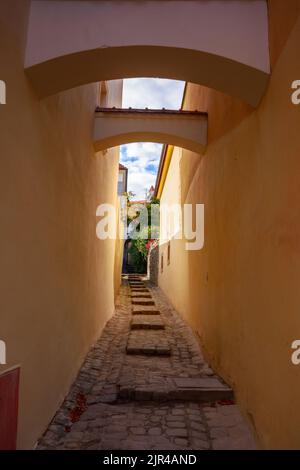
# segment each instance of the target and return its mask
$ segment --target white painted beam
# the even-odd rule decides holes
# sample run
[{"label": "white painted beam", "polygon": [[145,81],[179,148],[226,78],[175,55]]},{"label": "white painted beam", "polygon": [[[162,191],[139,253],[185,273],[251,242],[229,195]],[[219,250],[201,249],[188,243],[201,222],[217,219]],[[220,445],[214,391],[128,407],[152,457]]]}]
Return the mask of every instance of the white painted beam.
[{"label": "white painted beam", "polygon": [[140,110],[128,109],[106,109],[104,108],[95,113],[94,132],[93,138],[95,151],[98,151],[132,142],[153,142],[169,144],[187,149],[197,153],[203,153],[207,143],[207,114],[203,113],[184,111]]}]

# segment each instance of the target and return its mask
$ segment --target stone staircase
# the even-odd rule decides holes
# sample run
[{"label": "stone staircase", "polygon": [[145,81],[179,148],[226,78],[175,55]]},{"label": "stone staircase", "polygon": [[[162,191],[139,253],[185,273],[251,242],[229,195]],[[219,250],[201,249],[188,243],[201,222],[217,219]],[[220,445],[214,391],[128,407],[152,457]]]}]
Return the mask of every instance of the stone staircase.
[{"label": "stone staircase", "polygon": [[[130,288],[131,308],[132,316],[130,324],[130,330],[127,341],[126,350],[126,354],[132,356],[140,357],[142,362],[144,357],[153,358],[153,362],[164,358],[172,356],[172,332],[170,328],[166,328],[166,324],[152,296],[151,292],[141,275],[131,274],[124,276],[127,280]],[[217,377],[171,377],[163,374],[153,385],[142,386],[134,383],[126,384],[127,378],[125,373],[125,383],[119,383],[118,399],[128,399],[138,401],[173,401],[213,402],[219,400],[233,400],[233,391]]]},{"label": "stone staircase", "polygon": [[[148,293],[144,294],[153,301],[154,305],[132,305],[132,299],[140,297],[132,293],[126,275],[117,299],[115,315],[108,321],[100,337],[88,354],[67,396],[44,435],[39,440],[38,449],[83,450],[181,450],[236,449],[255,449],[256,445],[249,429],[237,407],[232,400],[232,392],[209,367],[190,328],[171,306],[160,290],[149,285]],[[133,307],[154,307],[158,313],[152,315],[148,312],[132,314]],[[147,286],[140,277],[134,276],[132,284]]]}]

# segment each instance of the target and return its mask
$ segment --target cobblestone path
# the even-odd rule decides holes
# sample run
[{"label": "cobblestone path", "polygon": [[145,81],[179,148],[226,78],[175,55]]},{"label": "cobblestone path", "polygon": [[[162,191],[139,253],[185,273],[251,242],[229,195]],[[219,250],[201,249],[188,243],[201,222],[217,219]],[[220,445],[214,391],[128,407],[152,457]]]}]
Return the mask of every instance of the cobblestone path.
[{"label": "cobblestone path", "polygon": [[130,275],[124,278],[116,306],[116,313],[106,326],[99,340],[89,353],[66,399],[38,444],[37,449],[60,449],[139,450],[193,450],[226,449],[255,449],[256,445],[248,426],[234,403],[232,390],[218,378],[205,362],[198,344],[191,330],[170,305],[159,288],[150,286],[138,276]]}]

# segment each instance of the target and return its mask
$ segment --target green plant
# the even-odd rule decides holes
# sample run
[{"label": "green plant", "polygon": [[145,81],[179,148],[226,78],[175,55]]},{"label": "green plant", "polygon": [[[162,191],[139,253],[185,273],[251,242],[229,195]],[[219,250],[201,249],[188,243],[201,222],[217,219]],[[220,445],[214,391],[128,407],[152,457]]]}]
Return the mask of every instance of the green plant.
[{"label": "green plant", "polygon": [[[159,205],[160,201],[156,198],[152,198],[146,203],[146,207],[148,212],[148,226],[143,228],[139,235],[136,239],[131,239],[131,246],[129,250],[132,260],[134,266],[137,272],[145,272],[147,267],[147,261],[148,253],[152,243],[159,237],[159,226],[155,226],[152,222],[151,217],[151,205],[155,204]],[[137,212],[136,216],[128,220],[129,224],[133,220],[138,217],[139,213]],[[128,207],[131,203],[131,198],[128,194],[127,202],[128,200]]]}]

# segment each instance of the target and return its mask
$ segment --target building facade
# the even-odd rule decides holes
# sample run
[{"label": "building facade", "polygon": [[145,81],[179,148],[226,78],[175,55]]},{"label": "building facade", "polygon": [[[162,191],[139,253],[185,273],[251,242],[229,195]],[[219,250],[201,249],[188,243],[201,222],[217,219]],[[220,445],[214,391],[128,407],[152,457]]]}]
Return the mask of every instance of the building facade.
[{"label": "building facade", "polygon": [[263,449],[299,448],[300,409],[298,405],[299,369],[291,362],[291,343],[300,335],[299,296],[298,280],[300,276],[299,221],[300,202],[299,191],[300,161],[299,106],[295,106],[291,100],[293,80],[300,76],[299,46],[300,40],[300,1],[293,1],[286,3],[271,0],[268,4],[272,75],[265,96],[256,110],[219,92],[198,85],[188,84],[183,103],[184,109],[198,109],[209,113],[208,146],[203,156],[174,147],[166,150],[156,190],[162,204],[204,203],[205,211],[204,227],[205,235],[204,248],[198,251],[186,251],[184,239],[163,241],[160,247],[159,284],[175,307],[193,327],[212,366],[234,389],[242,409],[252,426]]},{"label": "building facade", "polygon": [[[0,35],[1,78],[7,85],[7,103],[0,106],[0,154],[5,157],[1,159],[1,295],[0,336],[6,345],[6,364],[0,364],[0,391],[4,393],[1,383],[8,371],[20,369],[19,407],[6,403],[5,407],[18,414],[18,429],[17,448],[29,450],[43,433],[68,391],[87,352],[99,336],[106,322],[114,312],[114,300],[120,281],[122,249],[118,241],[96,239],[96,208],[103,202],[116,205],[119,155],[118,147],[96,155],[93,148],[92,129],[95,108],[105,96],[107,106],[120,106],[122,98],[122,80],[111,82],[101,89],[99,83],[85,85],[39,101],[24,72],[24,59],[30,3],[26,0],[1,1]],[[7,433],[7,423],[15,418],[8,415],[4,429]]]}]

